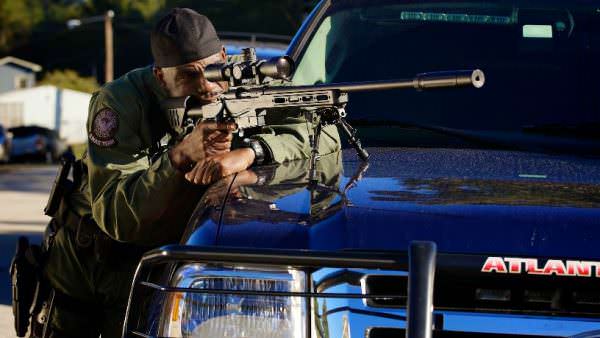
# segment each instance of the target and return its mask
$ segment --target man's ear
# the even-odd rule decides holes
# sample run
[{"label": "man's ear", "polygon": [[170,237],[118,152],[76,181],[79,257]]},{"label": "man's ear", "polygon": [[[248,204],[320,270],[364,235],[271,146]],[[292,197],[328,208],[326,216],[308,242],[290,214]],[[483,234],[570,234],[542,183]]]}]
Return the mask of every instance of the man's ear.
[{"label": "man's ear", "polygon": [[162,69],[160,67],[154,66],[153,69],[153,73],[155,77],[161,86],[162,87],[166,89],[167,87],[166,82],[164,78],[164,73]]},{"label": "man's ear", "polygon": [[224,46],[222,46],[221,53],[220,51],[222,61],[225,62],[226,62],[227,55],[226,50]]}]

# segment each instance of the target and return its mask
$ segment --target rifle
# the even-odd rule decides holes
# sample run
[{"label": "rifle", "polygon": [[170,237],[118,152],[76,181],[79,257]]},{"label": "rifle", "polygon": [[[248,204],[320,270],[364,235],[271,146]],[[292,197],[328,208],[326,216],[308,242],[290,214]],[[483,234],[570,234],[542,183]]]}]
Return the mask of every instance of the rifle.
[{"label": "rifle", "polygon": [[[170,99],[162,103],[171,124],[177,132],[184,135],[191,131],[197,121],[211,120],[221,122],[231,121],[237,125],[237,131],[242,137],[244,129],[265,126],[265,115],[272,109],[295,107],[303,111],[308,121],[314,122],[315,128],[311,141],[311,157],[315,162],[318,158],[319,134],[325,125],[337,125],[363,161],[367,161],[369,156],[356,135],[356,130],[346,120],[345,106],[348,102],[348,94],[353,92],[398,89],[407,89],[426,90],[440,88],[471,86],[481,88],[485,82],[484,74],[480,69],[422,73],[411,79],[362,82],[358,83],[340,83],[297,86],[277,86],[269,85],[270,80],[288,80],[294,69],[293,60],[287,56],[277,57],[267,60],[257,60],[254,48],[246,48],[242,57],[242,61],[225,64],[208,65],[204,72],[207,81],[229,81],[229,90],[221,95],[216,102],[202,105],[192,97]],[[312,171],[310,177],[314,177]]]}]

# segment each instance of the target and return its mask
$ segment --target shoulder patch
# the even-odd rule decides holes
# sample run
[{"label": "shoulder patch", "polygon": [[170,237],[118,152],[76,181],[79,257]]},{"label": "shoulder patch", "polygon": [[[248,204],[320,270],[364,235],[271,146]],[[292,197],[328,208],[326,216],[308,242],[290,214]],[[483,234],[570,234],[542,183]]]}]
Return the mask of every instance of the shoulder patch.
[{"label": "shoulder patch", "polygon": [[109,109],[103,109],[96,114],[92,123],[91,130],[89,134],[89,138],[91,142],[99,146],[104,147],[109,147],[115,145],[117,142],[115,138],[114,138],[117,132],[119,123],[118,117],[116,113]]}]

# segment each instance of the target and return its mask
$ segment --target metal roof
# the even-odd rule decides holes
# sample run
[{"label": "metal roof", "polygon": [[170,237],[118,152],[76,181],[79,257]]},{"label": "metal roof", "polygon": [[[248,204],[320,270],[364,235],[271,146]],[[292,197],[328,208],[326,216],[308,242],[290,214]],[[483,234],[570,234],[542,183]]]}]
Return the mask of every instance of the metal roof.
[{"label": "metal roof", "polygon": [[35,72],[38,72],[42,70],[42,68],[40,65],[11,56],[7,56],[7,57],[0,58],[0,65],[8,64],[11,63],[19,66],[25,68],[30,69]]}]

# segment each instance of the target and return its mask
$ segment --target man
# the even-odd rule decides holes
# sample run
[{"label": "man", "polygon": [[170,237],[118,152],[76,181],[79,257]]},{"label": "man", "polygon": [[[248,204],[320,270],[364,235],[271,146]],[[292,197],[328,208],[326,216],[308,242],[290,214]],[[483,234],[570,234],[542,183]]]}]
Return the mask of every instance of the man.
[{"label": "man", "polygon": [[[186,137],[181,140],[174,135],[165,115],[159,108],[161,101],[169,97],[194,96],[202,102],[211,102],[227,89],[227,83],[211,83],[204,78],[203,69],[209,64],[225,62],[227,57],[213,26],[207,18],[189,9],[174,9],[157,24],[151,36],[151,44],[155,65],[150,67],[134,70],[104,87],[92,96],[89,109],[88,126],[89,139],[87,152],[75,177],[75,189],[66,199],[55,218],[58,229],[52,240],[44,275],[50,282],[55,294],[47,331],[49,337],[120,337],[125,307],[135,267],[142,253],[150,248],[178,241],[193,209],[208,184],[228,175],[244,170],[254,164],[281,162],[309,157],[310,151],[308,136],[312,129],[301,116],[273,118],[269,126],[241,143],[241,147],[231,150],[233,124],[201,123]],[[321,153],[330,153],[338,150],[340,146],[337,130],[331,127],[325,129],[320,144]],[[44,316],[37,316],[37,320],[43,322]]]}]

